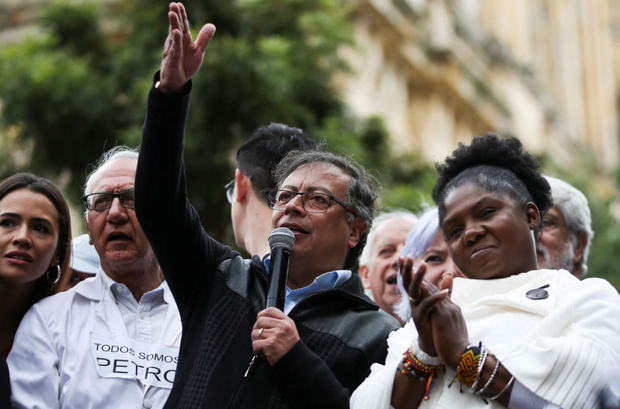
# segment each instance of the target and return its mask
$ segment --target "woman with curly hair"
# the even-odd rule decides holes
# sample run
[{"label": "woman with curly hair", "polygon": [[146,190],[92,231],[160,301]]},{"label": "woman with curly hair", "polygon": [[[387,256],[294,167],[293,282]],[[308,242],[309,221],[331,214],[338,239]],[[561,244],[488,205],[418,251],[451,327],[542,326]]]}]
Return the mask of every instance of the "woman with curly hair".
[{"label": "woman with curly hair", "polygon": [[612,381],[608,372],[620,366],[620,296],[605,280],[593,278],[580,281],[565,270],[538,270],[534,236],[541,223],[541,216],[552,204],[549,185],[539,172],[538,164],[532,156],[522,151],[521,143],[516,139],[487,135],[474,139],[469,146],[460,145],[444,163],[437,166],[439,177],[432,196],[438,205],[440,226],[454,261],[467,278],[444,279],[437,287],[424,278],[424,270],[411,277],[412,259],[402,262],[403,278],[408,291],[414,325],[408,325],[390,335],[388,356],[384,365],[374,364],[370,375],[352,396],[351,408],[500,408],[596,408],[601,390]]}]

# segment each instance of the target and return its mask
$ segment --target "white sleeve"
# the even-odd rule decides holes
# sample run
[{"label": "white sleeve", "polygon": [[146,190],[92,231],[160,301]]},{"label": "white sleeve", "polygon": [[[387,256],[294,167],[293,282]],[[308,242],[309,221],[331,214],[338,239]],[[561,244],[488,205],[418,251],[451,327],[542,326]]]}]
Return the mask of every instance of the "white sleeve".
[{"label": "white sleeve", "polygon": [[391,409],[391,398],[394,379],[398,366],[402,359],[403,354],[417,337],[417,332],[411,319],[404,327],[392,332],[388,338],[388,351],[384,366],[375,362],[371,367],[371,373],[364,381],[354,392],[351,397],[350,404],[350,409]]},{"label": "white sleeve", "polygon": [[15,337],[13,346],[7,360],[10,372],[11,392],[12,408],[39,409],[52,409],[59,408],[59,387],[58,354],[43,317],[35,304],[26,314],[22,320]]},{"label": "white sleeve", "polygon": [[539,388],[539,393],[548,396],[550,400],[556,402],[566,409],[573,408],[595,407],[602,389],[610,382],[609,371],[620,367],[620,299],[615,289],[605,281],[598,279],[582,280],[583,288],[570,294],[574,301],[561,310],[572,319],[572,324],[566,336],[558,339],[558,359],[545,381]]},{"label": "white sleeve", "polygon": [[601,389],[610,381],[608,371],[620,366],[620,299],[616,291],[608,284],[598,279],[586,279],[578,286],[566,289],[561,302],[540,322],[539,331],[529,342],[514,346],[510,351],[497,351],[501,361],[516,378],[534,393],[567,409],[572,409],[596,407]]}]

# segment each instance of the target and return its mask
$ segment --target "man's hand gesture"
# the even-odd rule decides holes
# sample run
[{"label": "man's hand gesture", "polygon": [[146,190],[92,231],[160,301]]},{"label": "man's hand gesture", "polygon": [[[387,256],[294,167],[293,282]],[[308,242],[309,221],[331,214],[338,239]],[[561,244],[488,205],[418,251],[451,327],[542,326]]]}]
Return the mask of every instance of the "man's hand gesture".
[{"label": "man's hand gesture", "polygon": [[169,33],[165,41],[163,57],[160,72],[160,82],[159,89],[164,93],[173,93],[179,91],[192,77],[198,70],[203,60],[205,51],[216,29],[213,24],[208,23],[203,26],[197,36],[195,41],[192,40],[186,12],[182,3],[176,3],[174,2],[169,4]]}]

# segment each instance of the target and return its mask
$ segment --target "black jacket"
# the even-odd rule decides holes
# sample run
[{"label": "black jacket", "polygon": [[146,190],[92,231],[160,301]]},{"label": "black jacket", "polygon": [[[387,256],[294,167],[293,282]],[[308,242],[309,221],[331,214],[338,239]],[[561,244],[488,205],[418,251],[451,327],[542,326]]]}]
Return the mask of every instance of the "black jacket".
[{"label": "black jacket", "polygon": [[183,334],[176,377],[166,408],[346,408],[352,391],[365,379],[373,362],[383,362],[386,355],[388,334],[398,327],[398,323],[363,295],[358,277],[354,275],[340,286],[310,296],[298,303],[289,314],[296,324],[301,339],[273,368],[261,358],[247,371],[253,355],[250,334],[258,312],[264,308],[268,283],[264,264],[256,257],[248,261],[209,236],[200,225],[199,217],[186,198],[183,162],[183,135],[191,84],[183,95],[164,96],[155,88],[151,89],[137,172],[135,190],[136,211],[141,224],[153,248],[178,305],[183,325]]},{"label": "black jacket", "polygon": [[4,355],[1,361],[0,359],[0,408],[10,408],[10,402],[11,392],[8,367]]}]

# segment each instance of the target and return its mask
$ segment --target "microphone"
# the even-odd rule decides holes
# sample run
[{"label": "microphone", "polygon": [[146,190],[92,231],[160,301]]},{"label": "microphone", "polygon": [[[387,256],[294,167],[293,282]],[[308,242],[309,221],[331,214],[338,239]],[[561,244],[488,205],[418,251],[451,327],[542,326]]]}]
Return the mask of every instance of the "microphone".
[{"label": "microphone", "polygon": [[290,254],[295,244],[295,237],[292,231],[284,226],[273,230],[268,237],[271,252],[270,257],[270,281],[266,304],[266,308],[275,307],[283,311],[284,305],[289,265]]},{"label": "microphone", "polygon": [[[295,237],[292,231],[284,227],[273,229],[268,238],[270,249],[270,266],[269,270],[270,280],[266,304],[266,308],[275,307],[283,311],[285,299],[286,285],[288,274],[290,253],[295,244]],[[254,355],[249,364],[243,377],[247,378],[251,370],[256,361],[257,355]]]}]

